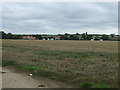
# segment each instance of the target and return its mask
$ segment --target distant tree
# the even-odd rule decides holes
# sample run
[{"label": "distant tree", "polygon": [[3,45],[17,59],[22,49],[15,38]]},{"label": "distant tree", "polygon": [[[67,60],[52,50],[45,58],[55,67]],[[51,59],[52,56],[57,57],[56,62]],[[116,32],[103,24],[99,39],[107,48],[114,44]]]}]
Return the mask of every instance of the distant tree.
[{"label": "distant tree", "polygon": [[42,40],[43,39],[41,34],[40,36],[39,34],[38,39]]},{"label": "distant tree", "polygon": [[76,35],[81,35],[78,33],[76,33]]},{"label": "distant tree", "polygon": [[87,35],[87,40],[89,40],[93,39],[93,35]]},{"label": "distant tree", "polygon": [[62,35],[60,38],[60,40],[68,40],[67,35]]},{"label": "distant tree", "polygon": [[79,40],[79,35],[74,35],[73,38],[73,40]]},{"label": "distant tree", "polygon": [[2,34],[2,39],[8,39],[8,35],[3,31],[1,32]]},{"label": "distant tree", "polygon": [[8,33],[8,35],[7,33],[8,39],[14,39],[12,37],[12,33]]},{"label": "distant tree", "polygon": [[51,36],[50,35],[49,39],[53,39],[51,38],[55,39],[53,38],[55,37]]},{"label": "distant tree", "polygon": [[120,41],[120,36],[118,34],[118,41]]},{"label": "distant tree", "polygon": [[111,34],[112,39],[115,35],[116,34]]},{"label": "distant tree", "polygon": [[44,37],[46,41],[48,38],[48,37]]},{"label": "distant tree", "polygon": [[104,34],[105,35],[102,35],[101,39],[106,40],[110,39],[109,38],[109,36]]},{"label": "distant tree", "polygon": [[70,34],[66,33],[65,33],[66,36]]},{"label": "distant tree", "polygon": [[74,35],[70,35],[70,40],[74,40]]},{"label": "distant tree", "polygon": [[35,37],[40,40],[42,40],[42,36],[40,35],[36,35]]},{"label": "distant tree", "polygon": [[13,36],[9,39],[19,39],[18,35],[11,35]]},{"label": "distant tree", "polygon": [[95,40],[99,40],[101,39],[97,36],[96,35]]},{"label": "distant tree", "polygon": [[86,34],[85,33],[81,34],[81,35],[84,41],[86,38]]},{"label": "distant tree", "polygon": [[22,35],[18,35],[18,39],[22,39]]},{"label": "distant tree", "polygon": [[63,35],[61,35],[60,40],[71,40],[70,34],[66,33]]}]

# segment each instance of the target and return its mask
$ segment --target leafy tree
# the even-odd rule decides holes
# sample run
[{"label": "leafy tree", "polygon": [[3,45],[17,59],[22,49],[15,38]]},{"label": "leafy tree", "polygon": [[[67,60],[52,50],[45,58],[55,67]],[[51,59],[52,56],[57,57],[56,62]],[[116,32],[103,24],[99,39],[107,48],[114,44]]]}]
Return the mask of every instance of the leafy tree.
[{"label": "leafy tree", "polygon": [[2,39],[8,39],[8,37],[6,33],[2,31],[1,34],[2,32]]},{"label": "leafy tree", "polygon": [[79,36],[78,35],[74,35],[73,38],[73,40],[79,40]]},{"label": "leafy tree", "polygon": [[18,35],[18,39],[22,39],[22,35]]},{"label": "leafy tree", "polygon": [[12,39],[12,34],[10,33],[7,34],[8,38],[8,39]]},{"label": "leafy tree", "polygon": [[9,39],[19,39],[18,35],[11,35],[13,36]]},{"label": "leafy tree", "polygon": [[91,35],[87,35],[87,40],[89,40],[93,39],[93,36]]},{"label": "leafy tree", "polygon": [[115,35],[116,34],[111,34],[112,39]]},{"label": "leafy tree", "polygon": [[62,40],[68,40],[67,35],[63,35],[59,38]]},{"label": "leafy tree", "polygon": [[109,38],[109,36],[104,34],[104,36],[103,34],[101,39],[106,40],[110,39]]},{"label": "leafy tree", "polygon": [[60,39],[63,40],[70,40],[71,39],[70,34],[66,33],[64,34],[66,35],[62,35]]},{"label": "leafy tree", "polygon": [[85,33],[81,34],[81,35],[84,41],[86,38],[86,34]]},{"label": "leafy tree", "polygon": [[42,40],[43,39],[41,34],[40,36],[39,34],[38,39]]},{"label": "leafy tree", "polygon": [[101,39],[97,36],[96,35],[95,40],[99,40]]},{"label": "leafy tree", "polygon": [[76,35],[81,35],[78,33],[76,33]]},{"label": "leafy tree", "polygon": [[66,33],[65,33],[66,36],[70,34]]}]

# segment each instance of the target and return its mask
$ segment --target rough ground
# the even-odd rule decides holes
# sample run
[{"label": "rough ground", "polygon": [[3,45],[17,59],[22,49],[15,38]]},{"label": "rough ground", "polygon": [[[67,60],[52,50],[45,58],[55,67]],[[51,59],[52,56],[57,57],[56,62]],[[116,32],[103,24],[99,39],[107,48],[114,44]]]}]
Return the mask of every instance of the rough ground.
[{"label": "rough ground", "polygon": [[34,74],[31,78],[31,76],[28,75],[30,74],[20,72],[15,70],[12,68],[8,67],[4,67],[2,70],[2,88],[44,88],[42,87],[47,88],[69,88],[71,87],[63,83],[48,79],[48,78],[39,77],[38,79],[38,77],[34,77]]},{"label": "rough ground", "polygon": [[[0,73],[0,86],[0,90],[2,89],[2,74]],[[0,66],[0,72],[2,71],[2,68]]]}]

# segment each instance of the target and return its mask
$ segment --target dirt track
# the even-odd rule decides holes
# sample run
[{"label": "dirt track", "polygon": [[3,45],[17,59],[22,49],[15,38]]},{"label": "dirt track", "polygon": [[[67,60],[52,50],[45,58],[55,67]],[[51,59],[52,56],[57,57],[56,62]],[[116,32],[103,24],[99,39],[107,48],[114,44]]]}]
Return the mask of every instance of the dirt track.
[{"label": "dirt track", "polygon": [[[30,74],[22,73],[13,69],[6,67],[8,68],[3,68],[2,71],[2,88],[69,88],[71,87],[63,83],[48,79],[49,78],[38,77],[40,78],[34,77],[34,74],[31,78],[31,76],[28,75]],[[45,86],[42,86],[43,85]]]}]

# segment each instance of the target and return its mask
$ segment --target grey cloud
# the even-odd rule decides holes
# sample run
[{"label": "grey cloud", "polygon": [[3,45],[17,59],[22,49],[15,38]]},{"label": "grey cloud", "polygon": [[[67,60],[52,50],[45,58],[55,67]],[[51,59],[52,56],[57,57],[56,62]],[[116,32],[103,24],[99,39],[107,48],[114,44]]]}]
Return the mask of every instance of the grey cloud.
[{"label": "grey cloud", "polygon": [[5,29],[5,31],[15,33],[63,33],[68,32],[73,33],[80,32],[86,32],[86,31],[90,32],[94,32],[98,33],[102,32],[107,33],[117,32],[117,3],[66,3],[57,3],[53,2],[55,3],[3,3],[3,29]]}]

